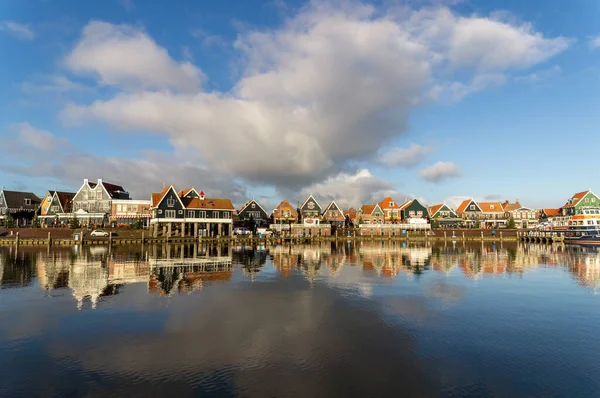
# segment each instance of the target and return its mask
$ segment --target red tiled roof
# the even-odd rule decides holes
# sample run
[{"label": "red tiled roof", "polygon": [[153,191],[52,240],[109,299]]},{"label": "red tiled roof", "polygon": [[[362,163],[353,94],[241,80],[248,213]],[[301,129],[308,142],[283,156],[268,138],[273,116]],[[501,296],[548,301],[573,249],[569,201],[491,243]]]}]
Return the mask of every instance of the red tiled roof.
[{"label": "red tiled roof", "polygon": [[363,205],[361,208],[362,213],[370,215],[374,210],[376,206],[377,205],[371,204],[367,205]]},{"label": "red tiled roof", "polygon": [[560,214],[560,209],[548,208],[544,209],[543,210],[547,217],[548,216],[559,216]]},{"label": "red tiled roof", "polygon": [[235,210],[232,203],[230,199],[214,198],[206,198],[203,200],[199,198],[187,199],[187,198],[183,201],[186,209],[210,209],[231,210]]},{"label": "red tiled roof", "polygon": [[288,218],[294,218],[295,220],[298,216],[298,214],[295,208],[290,204],[288,200],[283,200],[277,207],[273,212],[274,219],[275,218],[281,218],[281,213],[284,209],[290,211],[290,217]]},{"label": "red tiled roof", "polygon": [[483,213],[503,213],[504,211],[501,203],[499,202],[479,202],[478,204]]},{"label": "red tiled roof", "polygon": [[457,209],[457,213],[461,213],[464,212],[469,204],[470,203],[472,202],[472,199],[467,199],[462,202]]},{"label": "red tiled roof", "polygon": [[590,191],[591,190],[586,190],[588,191],[585,191],[577,193],[570,199],[571,203],[567,202],[563,207],[573,207],[578,204],[578,202],[586,196]]},{"label": "red tiled roof", "polygon": [[508,203],[508,201],[503,205],[503,209],[505,212],[509,211],[513,211],[519,209],[523,207],[518,201],[514,203]]},{"label": "red tiled roof", "polygon": [[164,188],[163,189],[160,193],[152,193],[152,199],[151,204],[152,202],[152,207],[156,207],[159,203],[160,201],[169,190],[171,187],[172,186],[168,186]]},{"label": "red tiled roof", "polygon": [[[399,209],[400,207],[393,199],[392,197],[387,197],[382,200],[382,201],[378,203],[381,209]],[[390,201],[391,203],[392,201],[394,205],[393,206],[389,206]]]},{"label": "red tiled roof", "polygon": [[430,206],[428,210],[429,210],[429,215],[432,216],[440,210],[444,205],[445,204],[438,204],[436,205]]}]

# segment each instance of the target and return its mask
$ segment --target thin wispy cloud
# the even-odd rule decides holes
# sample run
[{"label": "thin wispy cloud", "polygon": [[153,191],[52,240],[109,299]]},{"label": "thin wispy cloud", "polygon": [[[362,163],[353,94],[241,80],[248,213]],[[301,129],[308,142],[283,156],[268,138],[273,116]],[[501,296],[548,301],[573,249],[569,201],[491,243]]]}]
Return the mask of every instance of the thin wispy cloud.
[{"label": "thin wispy cloud", "polygon": [[383,154],[380,162],[387,166],[396,166],[409,168],[420,164],[428,154],[432,152],[435,148],[412,143],[409,148],[393,148]]},{"label": "thin wispy cloud", "polygon": [[33,30],[29,25],[20,23],[13,21],[3,20],[5,21],[0,21],[0,31],[5,32],[19,39],[26,40],[32,40],[35,38],[35,34]]}]

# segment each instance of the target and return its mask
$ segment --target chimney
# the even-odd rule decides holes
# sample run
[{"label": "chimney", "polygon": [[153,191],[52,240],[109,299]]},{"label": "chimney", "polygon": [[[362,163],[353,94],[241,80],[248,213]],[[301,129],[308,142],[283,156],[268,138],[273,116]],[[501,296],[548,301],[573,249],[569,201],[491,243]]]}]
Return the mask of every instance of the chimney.
[{"label": "chimney", "polygon": [[102,179],[100,179],[102,178],[98,179],[98,185],[102,185]]},{"label": "chimney", "polygon": [[84,180],[84,184],[86,184],[86,186],[89,182],[89,181],[86,177]]}]

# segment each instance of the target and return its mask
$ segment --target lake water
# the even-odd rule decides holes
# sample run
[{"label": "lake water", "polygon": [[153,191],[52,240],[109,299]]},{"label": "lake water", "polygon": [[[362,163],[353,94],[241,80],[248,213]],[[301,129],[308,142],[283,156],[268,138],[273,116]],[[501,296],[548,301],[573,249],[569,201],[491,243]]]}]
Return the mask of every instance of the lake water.
[{"label": "lake water", "polygon": [[261,248],[184,246],[144,247],[0,248],[0,396],[130,397],[134,396],[345,397],[428,396],[487,397],[600,397],[600,263],[600,253],[590,249],[542,246],[476,245],[407,246],[400,243],[365,242],[358,244]]}]

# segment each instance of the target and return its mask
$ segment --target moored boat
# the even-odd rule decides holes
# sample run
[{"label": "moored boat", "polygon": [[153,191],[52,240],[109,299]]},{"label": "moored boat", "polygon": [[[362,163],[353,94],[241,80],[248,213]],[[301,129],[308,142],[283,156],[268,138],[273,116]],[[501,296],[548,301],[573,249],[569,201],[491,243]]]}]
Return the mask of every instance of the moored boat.
[{"label": "moored boat", "polygon": [[581,211],[581,214],[574,215],[570,218],[567,230],[565,234],[565,243],[571,243],[585,245],[600,245],[600,208],[586,208]]}]

